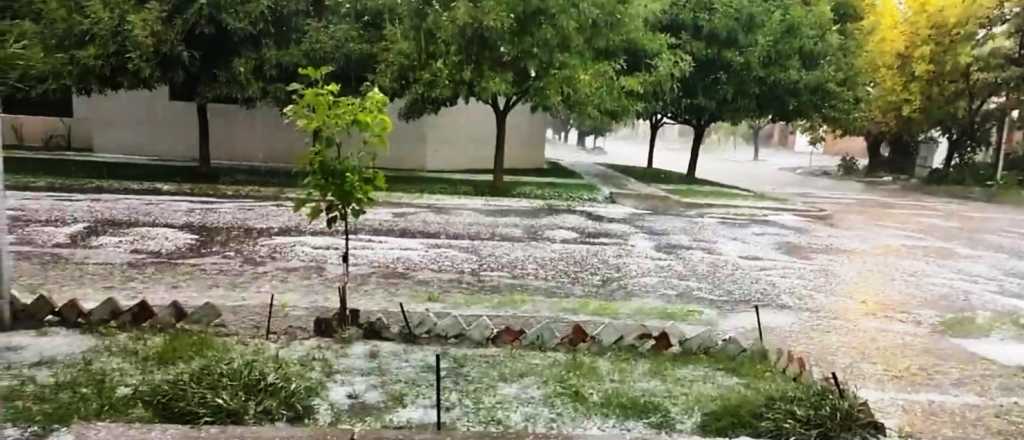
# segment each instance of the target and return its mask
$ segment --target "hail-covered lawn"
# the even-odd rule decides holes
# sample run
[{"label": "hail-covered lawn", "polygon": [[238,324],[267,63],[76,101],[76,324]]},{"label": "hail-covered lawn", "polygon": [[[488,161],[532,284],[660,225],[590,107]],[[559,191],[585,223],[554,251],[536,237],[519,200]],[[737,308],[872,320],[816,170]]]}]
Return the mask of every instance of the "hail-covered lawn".
[{"label": "hail-covered lawn", "polygon": [[435,354],[441,353],[443,422],[450,429],[481,431],[584,432],[626,433],[649,432],[696,433],[701,413],[713,409],[719,397],[773,384],[783,384],[783,379],[763,366],[747,362],[725,362],[702,356],[649,355],[627,352],[604,353],[461,348],[364,342],[343,346],[311,341],[288,346],[287,353],[327,360],[329,380],[318,422],[372,428],[424,428],[435,424]]}]

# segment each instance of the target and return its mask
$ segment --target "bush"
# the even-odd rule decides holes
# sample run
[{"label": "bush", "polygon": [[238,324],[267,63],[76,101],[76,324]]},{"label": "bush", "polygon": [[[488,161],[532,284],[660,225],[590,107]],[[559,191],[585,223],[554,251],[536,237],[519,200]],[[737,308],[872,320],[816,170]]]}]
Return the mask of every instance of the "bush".
[{"label": "bush", "polygon": [[852,155],[844,153],[837,166],[837,174],[844,176],[850,176],[859,174],[861,171],[861,167],[858,159]]},{"label": "bush", "polygon": [[939,168],[935,168],[929,171],[925,179],[925,183],[935,185],[956,185],[979,186],[986,186],[995,180],[995,174],[993,165],[989,163],[985,162],[980,163],[972,161],[959,161],[952,166],[949,171]]},{"label": "bush", "polygon": [[77,421],[201,424],[255,424],[306,420],[313,414],[312,401],[321,395],[325,384],[313,376],[312,369],[298,360],[280,359],[263,348],[195,332],[174,332],[164,335],[134,334],[109,341],[83,358],[57,366],[49,380],[39,382],[33,374],[24,374],[0,389],[0,401],[4,403],[1,421],[12,424],[42,427],[66,426]]},{"label": "bush", "polygon": [[303,366],[293,361],[275,359],[272,355],[256,348],[243,348],[202,358],[168,374],[165,378],[141,389],[137,396],[143,407],[162,423],[197,425],[208,424],[235,424],[240,425],[282,422],[300,422],[311,417],[315,410],[311,402],[321,394],[323,383],[309,374]]},{"label": "bush", "polygon": [[838,398],[829,390],[813,385],[786,385],[772,384],[745,392],[727,395],[712,409],[703,413],[698,428],[702,434],[718,437],[732,437],[747,436],[757,438],[786,440],[790,439],[827,440],[872,439],[885,435],[884,426],[874,420],[852,400]]}]

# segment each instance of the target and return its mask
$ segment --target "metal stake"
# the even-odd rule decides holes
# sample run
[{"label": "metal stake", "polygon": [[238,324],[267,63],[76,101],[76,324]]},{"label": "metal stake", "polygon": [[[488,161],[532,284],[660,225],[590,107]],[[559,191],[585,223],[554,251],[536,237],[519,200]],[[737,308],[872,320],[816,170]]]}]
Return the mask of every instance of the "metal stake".
[{"label": "metal stake", "polygon": [[269,340],[271,328],[272,313],[274,304],[274,300],[275,296],[272,292],[270,299],[270,303],[268,309],[265,336],[265,340]]},{"label": "metal stake", "polygon": [[836,373],[834,372],[835,371],[831,372],[831,377],[835,386],[839,396],[841,399],[845,399],[844,391],[843,391]]},{"label": "metal stake", "polygon": [[441,356],[438,352],[435,356],[435,391],[436,413],[436,431],[442,431],[442,406],[441,383]]},{"label": "metal stake", "polygon": [[404,307],[403,303],[400,302],[399,304],[404,323],[409,334],[409,337],[412,338],[415,336],[412,329],[405,310]]},{"label": "metal stake", "polygon": [[764,346],[764,339],[762,326],[760,314],[758,305],[754,305],[757,322],[759,338],[759,340],[762,346]]}]

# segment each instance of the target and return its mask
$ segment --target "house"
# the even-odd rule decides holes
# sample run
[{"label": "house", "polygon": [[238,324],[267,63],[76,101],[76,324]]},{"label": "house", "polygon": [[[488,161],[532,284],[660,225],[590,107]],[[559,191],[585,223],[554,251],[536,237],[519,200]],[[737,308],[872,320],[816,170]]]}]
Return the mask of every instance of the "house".
[{"label": "house", "polygon": [[[67,101],[45,106],[20,105],[6,107],[5,113],[12,113],[26,107],[25,115],[4,114],[1,118],[4,144],[53,149],[74,149],[98,153],[144,156],[183,160],[196,160],[198,155],[198,125],[194,103],[170,100],[167,87],[149,91],[132,91],[93,96],[76,96]],[[488,106],[475,102],[446,109],[435,115],[408,122],[400,121],[397,116],[398,105],[393,103],[390,111],[394,124],[388,151],[379,158],[378,165],[387,168],[425,170],[487,169],[493,166],[495,131],[494,115]],[[271,107],[246,108],[229,104],[209,104],[210,148],[213,161],[265,164],[295,164],[306,149],[303,137],[283,120],[278,109]],[[508,116],[505,167],[510,168],[542,168],[545,163],[545,118],[543,114],[530,112],[527,106],[520,106]]]}]

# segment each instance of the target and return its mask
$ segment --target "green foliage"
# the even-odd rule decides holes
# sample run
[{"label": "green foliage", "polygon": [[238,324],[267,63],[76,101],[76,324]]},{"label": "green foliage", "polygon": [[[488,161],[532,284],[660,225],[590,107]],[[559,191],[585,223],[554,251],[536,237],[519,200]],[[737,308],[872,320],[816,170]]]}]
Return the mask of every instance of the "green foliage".
[{"label": "green foliage", "polygon": [[203,424],[240,425],[282,422],[301,422],[314,416],[313,400],[320,396],[324,386],[323,380],[311,375],[308,367],[294,361],[275,359],[273,354],[261,349],[249,348],[242,350],[210,353],[185,366],[168,372],[166,377],[140,389],[136,397],[153,418],[163,423],[198,425]]},{"label": "green foliage", "polygon": [[846,67],[848,47],[843,25],[832,15],[831,2],[826,0],[803,1],[793,0],[673,0],[655,24],[656,28],[671,37],[670,50],[687,55],[691,61],[691,68],[677,80],[671,94],[660,104],[658,112],[673,121],[691,126],[695,132],[687,175],[695,177],[700,148],[707,129],[716,123],[763,118],[788,121],[817,118],[849,99],[846,92]]},{"label": "green foliage", "polygon": [[879,438],[885,435],[883,427],[877,422],[869,418],[858,408],[857,399],[840,399],[831,391],[816,385],[788,384],[767,384],[753,387],[749,390],[724,396],[716,403],[714,408],[703,413],[698,428],[702,434],[719,437],[734,437],[745,436],[774,440],[804,439],[811,440],[842,440]]},{"label": "green foliage", "polygon": [[44,427],[65,426],[77,421],[202,424],[207,423],[270,423],[282,421],[300,421],[311,416],[313,400],[322,393],[323,383],[311,375],[309,366],[294,360],[281,359],[259,346],[250,346],[200,333],[179,331],[157,336],[142,333],[115,337],[84,357],[57,366],[47,380],[39,380],[31,371],[17,377],[14,382],[0,387],[0,399],[5,403],[0,420],[17,425]]},{"label": "green foliage", "polygon": [[849,176],[858,175],[861,171],[861,167],[858,159],[850,154],[843,154],[837,166],[837,173],[842,176]]},{"label": "green foliage", "polygon": [[384,174],[373,167],[377,151],[386,147],[388,134],[393,126],[387,114],[388,98],[376,89],[371,89],[361,97],[344,97],[339,84],[326,82],[325,76],[333,70],[329,67],[300,69],[300,73],[309,78],[311,85],[294,84],[289,88],[295,92],[295,102],[284,109],[283,113],[297,128],[310,136],[310,148],[302,165],[306,177],[302,180],[306,191],[295,203],[295,210],[304,212],[311,221],[324,217],[328,229],[333,229],[339,221],[348,224],[349,219],[358,219],[375,200],[373,192],[386,189]]},{"label": "green foliage", "polygon": [[935,185],[956,185],[979,186],[989,186],[995,181],[995,172],[992,164],[976,162],[968,159],[964,159],[953,164],[950,169],[936,168],[930,170],[925,179],[925,183]]},{"label": "green foliage", "polygon": [[603,80],[620,72],[624,42],[635,36],[625,29],[644,29],[633,25],[633,1],[603,0],[446,0],[433,2],[408,2],[401,10],[401,16],[388,28],[386,52],[380,71],[385,89],[404,100],[400,115],[406,119],[416,119],[462,102],[477,101],[490,107],[495,116],[496,130],[493,184],[499,187],[503,182],[504,155],[507,115],[522,104],[554,110],[579,94],[620,90],[615,87],[607,87]]},{"label": "green foliage", "polygon": [[746,191],[745,189],[716,182],[709,180],[697,178],[691,178],[684,173],[658,168],[647,168],[634,166],[615,164],[600,164],[618,172],[645,183],[656,184],[672,184],[676,185],[697,184],[707,186],[715,186],[734,189],[742,191]]}]

